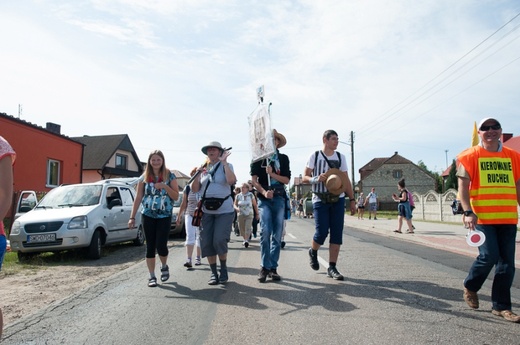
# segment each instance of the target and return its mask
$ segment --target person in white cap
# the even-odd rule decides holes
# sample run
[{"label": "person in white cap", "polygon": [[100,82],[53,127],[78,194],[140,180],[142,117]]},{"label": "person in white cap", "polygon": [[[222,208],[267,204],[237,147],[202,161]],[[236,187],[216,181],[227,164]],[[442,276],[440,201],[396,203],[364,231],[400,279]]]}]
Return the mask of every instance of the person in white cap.
[{"label": "person in white cap", "polygon": [[478,132],[481,143],[464,151],[457,156],[459,164],[457,171],[460,200],[464,213],[464,225],[471,230],[477,229],[484,233],[486,240],[479,248],[479,255],[474,262],[464,282],[463,297],[469,307],[476,309],[480,306],[477,294],[486,280],[493,267],[496,265],[491,294],[492,308],[492,314],[502,317],[508,321],[520,323],[520,316],[512,312],[511,291],[515,270],[515,247],[518,219],[518,211],[517,206],[520,202],[520,153],[503,146],[501,140],[502,130],[500,122],[494,118],[486,118],[479,122]]},{"label": "person in white cap", "polygon": [[318,255],[317,251],[324,243],[330,231],[329,246],[329,266],[327,270],[327,276],[337,280],[344,280],[343,275],[337,270],[336,265],[343,237],[345,205],[345,195],[349,200],[349,208],[353,216],[355,212],[356,200],[353,193],[353,188],[347,174],[347,165],[345,156],[336,151],[339,141],[337,132],[333,130],[326,130],[323,135],[323,150],[314,152],[309,158],[304,173],[303,181],[312,184],[313,195],[312,199],[315,224],[315,232],[309,249],[310,265],[313,270],[319,270]]}]

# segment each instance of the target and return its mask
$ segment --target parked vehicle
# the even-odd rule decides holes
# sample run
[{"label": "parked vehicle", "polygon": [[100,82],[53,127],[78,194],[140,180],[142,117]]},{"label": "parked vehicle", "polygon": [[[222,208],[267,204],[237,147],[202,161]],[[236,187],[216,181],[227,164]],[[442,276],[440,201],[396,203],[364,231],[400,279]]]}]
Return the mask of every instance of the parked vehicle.
[{"label": "parked vehicle", "polygon": [[145,239],[141,223],[141,213],[136,214],[136,222],[139,226],[133,229],[128,228],[128,221],[136,193],[134,188],[129,184],[123,182],[110,180],[104,180],[92,183],[65,185],[53,189],[30,211],[24,214],[14,221],[11,228],[10,237],[11,250],[17,252],[20,260],[33,253],[84,248],[89,259],[97,259],[101,258],[101,246],[128,241],[132,241],[137,246],[143,245]]},{"label": "parked vehicle", "polygon": [[179,216],[180,205],[181,205],[183,198],[183,192],[179,192],[179,196],[178,198],[174,203],[172,213],[172,219],[171,224],[170,235],[181,236],[185,234],[185,230],[184,217],[181,217],[180,223],[178,227],[176,224],[176,221]]}]

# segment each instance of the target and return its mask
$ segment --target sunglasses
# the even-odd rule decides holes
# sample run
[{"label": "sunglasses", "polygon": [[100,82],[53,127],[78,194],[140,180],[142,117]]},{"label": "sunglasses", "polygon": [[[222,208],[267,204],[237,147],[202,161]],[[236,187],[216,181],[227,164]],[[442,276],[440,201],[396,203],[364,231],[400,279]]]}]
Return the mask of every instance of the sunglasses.
[{"label": "sunglasses", "polygon": [[497,130],[501,129],[501,126],[497,124],[489,126],[481,126],[480,129],[482,131],[489,131],[490,129]]}]

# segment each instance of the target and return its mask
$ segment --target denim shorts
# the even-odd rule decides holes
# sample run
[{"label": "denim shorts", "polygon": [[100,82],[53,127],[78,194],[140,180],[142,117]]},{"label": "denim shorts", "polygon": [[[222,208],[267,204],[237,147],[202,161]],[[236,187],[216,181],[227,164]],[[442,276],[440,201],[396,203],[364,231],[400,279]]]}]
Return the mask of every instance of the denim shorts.
[{"label": "denim shorts", "polygon": [[337,203],[329,203],[315,202],[313,205],[313,213],[315,220],[315,233],[313,239],[317,244],[323,245],[327,236],[330,234],[329,242],[332,244],[336,244],[341,245],[342,243],[345,212],[344,206],[345,204],[345,198],[341,197]]}]

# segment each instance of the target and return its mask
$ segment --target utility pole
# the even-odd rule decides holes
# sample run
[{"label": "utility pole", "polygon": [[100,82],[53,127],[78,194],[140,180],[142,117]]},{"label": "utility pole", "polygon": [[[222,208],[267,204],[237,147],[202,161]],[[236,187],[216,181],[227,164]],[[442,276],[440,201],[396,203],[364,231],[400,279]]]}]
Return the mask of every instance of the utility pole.
[{"label": "utility pole", "polygon": [[351,183],[352,181],[353,191],[354,193],[353,198],[355,195],[355,179],[354,160],[354,133],[352,130],[350,133],[351,159],[351,172],[352,178]]},{"label": "utility pole", "polygon": [[355,178],[354,159],[354,133],[352,130],[350,133],[350,137],[349,142],[347,142],[339,141],[339,142],[350,146],[351,148],[351,181],[353,189],[354,195],[355,197]]}]

